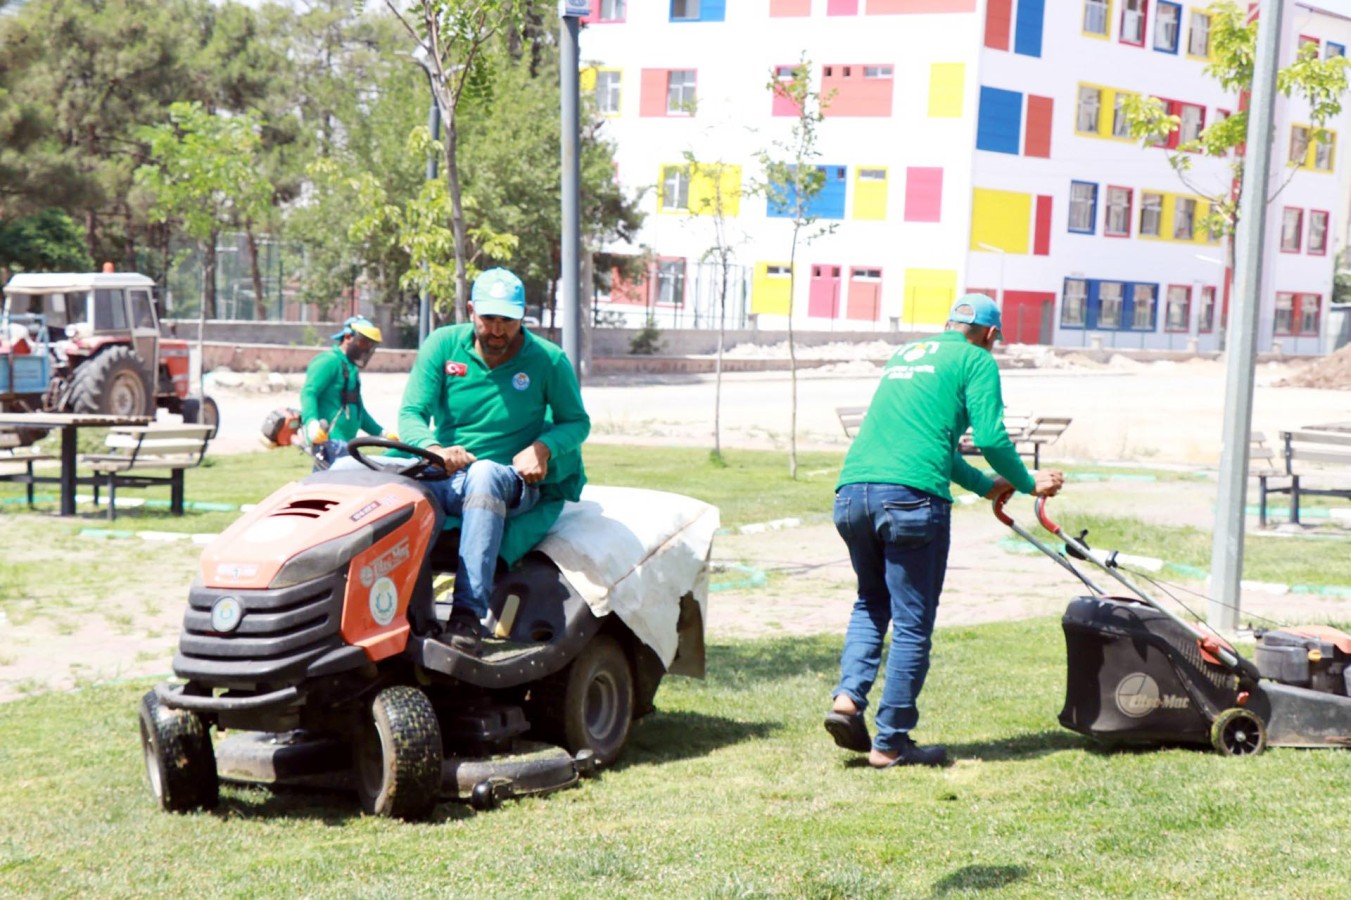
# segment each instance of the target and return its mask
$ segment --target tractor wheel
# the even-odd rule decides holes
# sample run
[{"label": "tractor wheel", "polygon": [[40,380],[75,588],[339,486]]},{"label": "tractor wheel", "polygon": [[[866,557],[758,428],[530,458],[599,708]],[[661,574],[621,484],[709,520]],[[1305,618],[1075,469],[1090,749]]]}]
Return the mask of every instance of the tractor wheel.
[{"label": "tractor wheel", "polygon": [[596,765],[609,765],[619,757],[627,741],[633,719],[634,701],[634,682],[631,665],[620,643],[609,635],[601,634],[596,636],[567,668],[532,688],[528,714],[534,731],[541,739],[558,743],[572,754],[589,750]]},{"label": "tractor wheel", "polygon": [[386,688],[378,693],[372,702],[357,738],[354,755],[356,762],[358,790],[363,811],[376,815],[412,820],[426,817],[437,803],[441,787],[442,739],[435,711],[426,694],[414,687],[401,685]]},{"label": "tractor wheel", "polygon": [[215,400],[210,397],[191,397],[181,400],[181,413],[185,424],[203,424],[213,426],[209,438],[214,439],[218,433],[220,418],[219,409]]},{"label": "tractor wheel", "polygon": [[1245,709],[1239,708],[1231,708],[1224,711],[1215,719],[1210,732],[1212,746],[1218,753],[1228,756],[1249,756],[1261,753],[1266,745],[1266,733],[1264,724],[1259,716]]},{"label": "tractor wheel", "polygon": [[70,406],[75,413],[105,414],[129,416],[152,416],[154,412],[154,398],[150,390],[151,379],[142,360],[130,347],[118,345],[103,351],[77,368],[72,378]]},{"label": "tractor wheel", "polygon": [[143,697],[140,708],[140,733],[145,764],[152,791],[162,809],[169,812],[183,812],[195,809],[212,809],[218,804],[219,791],[216,761],[207,725],[195,713],[164,707],[151,690]]}]

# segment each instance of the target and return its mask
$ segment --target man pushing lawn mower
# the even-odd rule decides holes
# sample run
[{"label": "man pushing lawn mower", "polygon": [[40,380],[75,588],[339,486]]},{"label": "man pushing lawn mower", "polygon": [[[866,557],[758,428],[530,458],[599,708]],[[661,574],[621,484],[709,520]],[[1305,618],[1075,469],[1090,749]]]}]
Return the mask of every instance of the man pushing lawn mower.
[{"label": "man pushing lawn mower", "polygon": [[[943,765],[947,759],[943,746],[919,747],[909,736],[918,721],[917,700],[928,670],[931,639],[949,551],[951,482],[990,499],[1015,490],[1040,496],[1054,496],[1063,485],[1063,472],[1051,470],[1028,473],[1004,427],[1000,375],[991,353],[1001,325],[999,308],[983,294],[966,294],[952,308],[945,333],[901,346],[890,360],[844,463],[834,505],[834,524],[847,545],[858,582],[858,592],[846,634],[839,681],[825,726],[839,747],[866,754],[874,769],[912,764]],[[885,685],[875,718],[876,738],[871,739],[864,718],[867,696],[878,674],[887,624],[893,629]],[[994,480],[967,463],[958,450],[958,440],[970,425],[976,445],[997,474]]]},{"label": "man pushing lawn mower", "polygon": [[364,368],[382,339],[381,330],[365,317],[355,316],[346,320],[343,329],[331,338],[338,343],[328,352],[318,354],[307,367],[305,381],[301,391],[301,417],[305,442],[313,449],[316,470],[330,466],[337,459],[347,455],[347,443],[361,431],[395,441],[398,435],[384,431],[365,408],[361,396],[359,369]]}]

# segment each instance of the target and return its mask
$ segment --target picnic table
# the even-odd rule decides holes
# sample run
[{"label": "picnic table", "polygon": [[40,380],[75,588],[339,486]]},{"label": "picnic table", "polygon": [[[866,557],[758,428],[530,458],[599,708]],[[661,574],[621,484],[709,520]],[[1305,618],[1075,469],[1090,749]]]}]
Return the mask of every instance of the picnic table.
[{"label": "picnic table", "polygon": [[7,412],[0,412],[0,429],[37,429],[60,430],[60,473],[58,477],[34,476],[31,471],[0,476],[0,481],[24,481],[30,485],[35,481],[59,483],[59,512],[60,516],[73,516],[75,512],[75,499],[77,483],[77,455],[78,433],[81,428],[104,428],[146,425],[152,421],[149,416],[131,416],[91,413]]}]

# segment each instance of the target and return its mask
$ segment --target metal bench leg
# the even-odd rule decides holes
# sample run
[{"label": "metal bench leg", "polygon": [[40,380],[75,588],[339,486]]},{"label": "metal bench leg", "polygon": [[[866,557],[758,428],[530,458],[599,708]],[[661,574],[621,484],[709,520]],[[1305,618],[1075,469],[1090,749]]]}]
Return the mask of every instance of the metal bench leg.
[{"label": "metal bench leg", "polygon": [[1267,525],[1267,505],[1268,501],[1267,476],[1259,476],[1259,527],[1265,529]]},{"label": "metal bench leg", "polygon": [[108,512],[107,517],[110,521],[115,520],[116,516],[115,501],[116,481],[116,477],[114,473],[109,473],[108,480]]},{"label": "metal bench leg", "polygon": [[26,498],[29,509],[34,508],[34,476],[33,461],[29,459],[26,463],[27,476],[28,480],[26,486]]},{"label": "metal bench leg", "polygon": [[178,516],[184,515],[184,470],[180,468],[172,470],[171,481],[171,513]]},{"label": "metal bench leg", "polygon": [[1291,522],[1295,524],[1300,524],[1299,499],[1300,495],[1299,484],[1299,476],[1292,476],[1291,493]]}]

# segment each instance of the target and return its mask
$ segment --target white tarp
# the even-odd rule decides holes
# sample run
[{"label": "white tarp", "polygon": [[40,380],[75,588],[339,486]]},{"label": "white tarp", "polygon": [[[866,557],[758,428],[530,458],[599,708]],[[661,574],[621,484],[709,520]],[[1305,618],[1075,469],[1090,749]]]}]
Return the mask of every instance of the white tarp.
[{"label": "white tarp", "polygon": [[707,561],[720,520],[718,508],[687,496],[652,490],[587,485],[579,502],[566,504],[557,522],[537,548],[556,562],[562,574],[598,616],[615,613],[669,668],[676,654],[681,597],[690,592],[697,602],[703,621],[708,591]]}]

